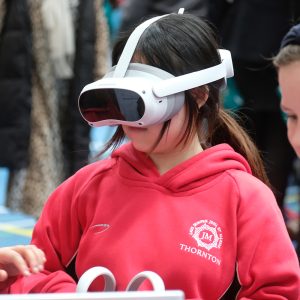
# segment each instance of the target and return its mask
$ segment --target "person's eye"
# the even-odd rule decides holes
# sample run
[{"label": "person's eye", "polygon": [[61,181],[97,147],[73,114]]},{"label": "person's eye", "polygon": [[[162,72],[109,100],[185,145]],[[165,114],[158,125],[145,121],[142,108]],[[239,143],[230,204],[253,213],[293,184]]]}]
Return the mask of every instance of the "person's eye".
[{"label": "person's eye", "polygon": [[293,120],[297,120],[297,115],[293,114],[286,113],[286,118],[287,116],[288,120],[295,121]]}]

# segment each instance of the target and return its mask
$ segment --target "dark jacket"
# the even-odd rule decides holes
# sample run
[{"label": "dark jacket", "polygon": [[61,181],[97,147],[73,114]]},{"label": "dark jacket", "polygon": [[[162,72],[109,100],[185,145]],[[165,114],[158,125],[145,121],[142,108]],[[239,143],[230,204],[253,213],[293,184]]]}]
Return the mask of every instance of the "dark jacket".
[{"label": "dark jacket", "polygon": [[95,64],[96,22],[95,1],[93,0],[79,1],[76,35],[76,49],[74,65],[74,76],[71,81],[69,96],[67,100],[68,102],[68,111],[64,117],[63,131],[64,148],[66,157],[69,161],[69,165],[67,167],[67,177],[73,174],[80,168],[87,164],[89,154],[90,128],[79,113],[77,100],[82,88],[87,84],[95,80],[94,72]]},{"label": "dark jacket", "polygon": [[133,27],[138,23],[150,16],[154,16],[166,14],[171,13],[175,13],[181,8],[185,8],[185,13],[192,13],[198,16],[206,16],[207,12],[207,0],[162,0],[124,0],[121,9],[122,15],[122,19],[120,31],[125,31]]},{"label": "dark jacket", "polygon": [[31,30],[29,13],[27,1],[10,0],[5,2],[6,11],[3,15],[3,20],[1,20],[2,28],[0,38],[0,145],[0,167],[7,167],[11,169],[17,169],[25,167],[28,162],[28,151],[30,132],[31,94],[31,77],[32,61],[31,38]]},{"label": "dark jacket", "polygon": [[237,0],[233,1],[219,0],[210,0],[208,18],[217,28],[222,38],[221,43],[224,48],[231,50],[233,58],[258,63],[263,61],[277,54],[281,40],[286,33],[300,15],[300,0]]}]

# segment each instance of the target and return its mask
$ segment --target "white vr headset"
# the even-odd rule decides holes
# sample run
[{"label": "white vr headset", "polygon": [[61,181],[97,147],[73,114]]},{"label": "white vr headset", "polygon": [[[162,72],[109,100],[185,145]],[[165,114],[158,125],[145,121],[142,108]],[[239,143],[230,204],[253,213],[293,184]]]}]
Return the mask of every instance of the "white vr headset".
[{"label": "white vr headset", "polygon": [[[226,79],[233,76],[233,67],[230,51],[219,48],[219,52],[221,59],[221,63],[209,68],[175,77],[171,74],[158,68],[144,64],[136,63],[130,63],[139,40],[146,28],[159,19],[167,15],[151,18],[140,25],[133,31],[128,40],[117,64],[101,79],[85,86],[80,94],[78,102],[80,112],[85,120],[92,126],[119,125],[125,125],[137,127],[145,127],[164,122],[172,118],[182,107],[184,103],[184,91],[210,83],[223,78],[226,85]],[[179,13],[183,13],[181,9]]]}]

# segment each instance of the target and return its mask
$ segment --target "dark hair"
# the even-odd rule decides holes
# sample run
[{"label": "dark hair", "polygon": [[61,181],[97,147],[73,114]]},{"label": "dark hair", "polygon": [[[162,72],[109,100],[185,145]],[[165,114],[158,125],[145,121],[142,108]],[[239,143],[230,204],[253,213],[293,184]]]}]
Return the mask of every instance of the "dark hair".
[{"label": "dark hair", "polygon": [[[217,42],[217,38],[211,26],[205,21],[195,16],[187,14],[171,14],[160,19],[147,28],[141,37],[135,51],[134,57],[147,62],[147,64],[160,68],[176,76],[207,68],[220,63],[220,57],[218,51],[219,46]],[[185,104],[187,108],[188,116],[188,124],[184,136],[184,142],[187,142],[189,138],[196,130],[198,134],[203,149],[224,142],[230,144],[233,148],[247,159],[254,175],[266,183],[268,182],[261,158],[256,147],[250,138],[234,119],[221,107],[220,100],[220,82],[214,82],[207,85],[209,95],[205,105],[199,109],[196,100],[206,87],[199,87],[185,92]],[[113,49],[112,58],[113,66],[117,63],[128,38],[131,32],[127,32],[117,41]],[[119,126],[113,137],[107,144],[104,151],[108,150],[111,147],[115,148],[121,143],[124,138],[124,133],[121,126]],[[163,126],[157,145],[170,123],[168,120]]]}]

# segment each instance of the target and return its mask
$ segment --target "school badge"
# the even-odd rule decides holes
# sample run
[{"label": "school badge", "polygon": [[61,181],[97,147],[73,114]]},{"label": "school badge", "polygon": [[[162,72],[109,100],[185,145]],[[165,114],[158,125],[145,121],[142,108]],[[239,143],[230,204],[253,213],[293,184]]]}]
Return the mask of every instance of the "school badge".
[{"label": "school badge", "polygon": [[223,239],[222,231],[221,229],[216,222],[209,220],[200,220],[192,225],[189,231],[189,234],[197,241],[198,247],[204,248],[208,250],[208,251],[213,248],[215,248],[220,249],[222,245]]}]

